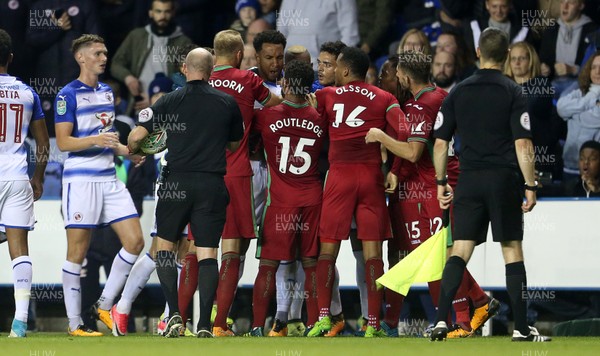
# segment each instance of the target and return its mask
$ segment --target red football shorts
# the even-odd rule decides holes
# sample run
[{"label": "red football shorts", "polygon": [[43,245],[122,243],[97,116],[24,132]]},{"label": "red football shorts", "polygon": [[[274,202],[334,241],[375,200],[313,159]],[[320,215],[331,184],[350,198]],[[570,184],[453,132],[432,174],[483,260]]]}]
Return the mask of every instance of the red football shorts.
[{"label": "red football shorts", "polygon": [[429,222],[421,216],[418,202],[402,200],[393,202],[390,200],[389,210],[391,219],[394,238],[389,243],[388,248],[400,251],[412,251],[424,241],[423,236],[429,237]]},{"label": "red football shorts", "polygon": [[256,228],[253,203],[252,180],[252,176],[242,177],[229,177],[225,176],[224,180],[230,197],[230,202],[227,207],[226,212],[226,220],[222,235],[222,239],[243,238],[256,238]]},{"label": "red football shorts", "polygon": [[323,203],[320,224],[319,235],[322,241],[327,242],[328,240],[339,241],[348,239],[353,215],[356,219],[358,239],[363,240],[381,241],[391,238],[391,227],[385,199],[383,179],[383,175],[378,165],[357,164],[344,164],[336,163],[331,165],[326,180],[323,196]]},{"label": "red football shorts", "polygon": [[263,223],[263,229],[258,243],[257,252],[257,257],[272,260],[295,260],[300,252],[300,257],[314,257],[318,256],[318,237],[319,223],[321,211],[321,205],[308,207],[294,208],[267,206],[265,212]]}]

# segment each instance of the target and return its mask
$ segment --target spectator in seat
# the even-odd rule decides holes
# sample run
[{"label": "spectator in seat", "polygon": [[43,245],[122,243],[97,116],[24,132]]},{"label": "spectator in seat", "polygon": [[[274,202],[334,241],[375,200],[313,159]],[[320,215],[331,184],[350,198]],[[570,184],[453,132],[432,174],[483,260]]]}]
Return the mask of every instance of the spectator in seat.
[{"label": "spectator in seat", "polygon": [[130,32],[115,54],[111,67],[111,75],[126,85],[129,91],[129,105],[127,114],[132,115],[133,111],[138,111],[149,106],[149,99],[147,95],[148,86],[157,73],[161,72],[170,76],[178,71],[176,60],[179,49],[193,42],[182,33],[181,29],[173,22],[174,10],[174,0],[153,0],[149,12],[151,23],[144,27],[137,28]]},{"label": "spectator in seat", "polygon": [[450,52],[440,51],[433,56],[433,64],[431,68],[433,82],[435,85],[448,92],[457,84],[456,65],[456,56]]},{"label": "spectator in seat", "polygon": [[413,51],[420,52],[424,54],[429,55],[433,53],[432,48],[426,35],[421,30],[415,29],[409,29],[402,37],[395,53],[398,54],[408,51]]},{"label": "spectator in seat", "polygon": [[512,5],[512,0],[485,0],[485,7],[486,11],[483,16],[476,18],[469,22],[463,22],[463,30],[466,44],[471,53],[474,54],[479,42],[479,38],[483,30],[489,27],[498,28],[507,34],[511,43],[514,43],[526,40],[531,43],[533,39],[528,27],[523,27],[521,17],[513,11],[511,11]]},{"label": "spectator in seat", "polygon": [[256,19],[260,13],[260,7],[257,0],[238,0],[235,6],[235,10],[238,17],[235,21],[231,24],[230,29],[238,31],[242,36],[242,38],[245,38],[246,32],[250,23]]},{"label": "spectator in seat", "polygon": [[580,70],[587,46],[586,37],[594,31],[598,26],[587,16],[582,13],[584,6],[584,0],[565,0],[560,2],[560,17],[555,25],[544,32],[541,44],[540,52],[541,66],[541,75],[552,78],[557,90],[556,96],[560,95],[570,84],[574,83]]},{"label": "spectator in seat", "polygon": [[252,45],[255,37],[260,33],[264,31],[269,30],[273,28],[266,20],[260,18],[251,22],[248,28],[244,37],[244,43],[247,44]]},{"label": "spectator in seat", "polygon": [[271,28],[275,28],[276,24],[277,17],[277,13],[279,9],[281,4],[281,0],[258,0],[262,14],[261,18],[268,22]]},{"label": "spectator in seat", "polygon": [[564,163],[563,184],[567,187],[576,180],[580,178],[579,165],[579,152],[580,148],[583,143],[591,140],[600,141],[600,50],[594,54],[594,55],[584,66],[579,76],[579,89],[576,90],[562,97],[558,101],[557,106],[558,114],[567,122],[568,130],[563,152],[563,159]]},{"label": "spectator in seat", "polygon": [[579,164],[580,178],[569,192],[568,196],[579,197],[584,197],[588,198],[593,197],[600,198],[600,142],[594,141],[586,141],[581,147],[579,153]]},{"label": "spectator in seat", "polygon": [[456,63],[455,70],[459,81],[464,79],[472,75],[477,70],[477,66],[475,64],[475,58],[471,52],[467,49],[464,38],[456,32],[450,31],[445,31],[438,38],[435,50],[436,53],[441,52],[448,52],[454,54],[456,58]]},{"label": "spectator in seat", "polygon": [[504,67],[504,73],[522,87],[522,94],[527,97],[529,118],[536,157],[536,170],[544,172],[551,172],[555,177],[561,175],[560,162],[556,159],[559,151],[558,143],[562,130],[563,125],[556,112],[553,102],[554,90],[549,79],[541,76],[540,61],[538,56],[532,45],[526,42],[518,42],[509,47],[509,55]]}]

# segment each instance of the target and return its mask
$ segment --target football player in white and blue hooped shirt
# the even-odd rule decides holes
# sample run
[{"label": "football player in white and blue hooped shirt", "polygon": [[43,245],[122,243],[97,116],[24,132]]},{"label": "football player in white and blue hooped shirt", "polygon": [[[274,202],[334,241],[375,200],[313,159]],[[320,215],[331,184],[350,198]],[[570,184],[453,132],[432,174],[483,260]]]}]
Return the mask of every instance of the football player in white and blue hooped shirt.
[{"label": "football player in white and blue hooped shirt", "polygon": [[[80,74],[78,78],[65,86],[57,95],[55,105],[55,124],[57,144],[61,151],[69,152],[63,174],[63,187],[62,208],[68,243],[67,258],[62,269],[62,278],[65,304],[69,323],[69,334],[73,336],[102,336],[102,334],[85,328],[81,319],[81,304],[80,273],[90,240],[91,229],[110,225],[119,237],[123,247],[116,256],[100,299],[94,306],[100,320],[117,336],[125,334],[120,324],[113,323],[113,300],[122,289],[129,273],[144,245],[138,214],[131,198],[123,183],[116,179],[114,164],[114,155],[128,155],[128,148],[121,144],[113,127],[114,113],[114,100],[112,91],[107,85],[99,82],[97,77],[105,71],[107,60],[107,50],[103,39],[96,35],[85,34],[73,41],[72,51],[80,67]],[[131,156],[133,163],[141,163],[141,156]]]},{"label": "football player in white and blue hooped shirt", "polygon": [[[11,326],[10,337],[26,337],[28,309],[31,292],[32,276],[32,263],[28,253],[27,232],[33,229],[35,221],[33,207],[34,201],[40,198],[43,192],[43,179],[49,152],[49,138],[39,98],[35,91],[16,77],[8,75],[7,69],[13,57],[11,39],[7,32],[0,29],[0,160],[2,167],[0,174],[0,229],[5,230],[12,264],[15,304],[15,316]],[[30,181],[27,172],[27,150],[24,144],[29,128],[36,142],[36,162],[34,175]]]}]

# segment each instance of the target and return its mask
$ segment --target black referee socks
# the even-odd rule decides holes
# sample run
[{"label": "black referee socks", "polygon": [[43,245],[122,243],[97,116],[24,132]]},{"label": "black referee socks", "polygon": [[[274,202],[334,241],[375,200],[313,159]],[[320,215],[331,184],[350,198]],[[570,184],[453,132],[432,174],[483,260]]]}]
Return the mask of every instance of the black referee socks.
[{"label": "black referee socks", "polygon": [[156,270],[161,286],[169,307],[170,318],[175,312],[179,313],[178,304],[177,279],[178,275],[175,257],[175,252],[162,250],[163,251],[157,251],[156,260]]},{"label": "black referee socks", "polygon": [[527,322],[526,315],[527,303],[526,299],[527,291],[527,284],[525,267],[523,261],[512,263],[505,265],[506,271],[506,280],[507,290],[512,304],[513,316],[515,325],[515,329],[520,331],[522,335],[528,335],[530,331]]},{"label": "black referee socks", "polygon": [[218,264],[216,259],[210,258],[201,260],[198,263],[198,285],[200,300],[200,315],[197,327],[197,330],[205,329],[210,330],[210,318],[213,304],[216,294],[219,276]]},{"label": "black referee socks", "polygon": [[452,305],[452,302],[459,287],[463,276],[466,265],[466,262],[461,258],[457,256],[451,256],[447,262],[444,269],[442,278],[440,296],[438,305],[438,309],[436,317],[436,324],[440,321],[447,321],[448,316]]}]

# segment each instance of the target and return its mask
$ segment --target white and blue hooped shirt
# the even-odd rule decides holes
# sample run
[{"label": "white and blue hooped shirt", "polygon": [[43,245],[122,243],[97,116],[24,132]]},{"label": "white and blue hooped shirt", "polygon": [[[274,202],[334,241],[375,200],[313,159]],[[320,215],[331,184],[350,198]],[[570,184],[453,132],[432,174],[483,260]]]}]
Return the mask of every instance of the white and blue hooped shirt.
[{"label": "white and blue hooped shirt", "polygon": [[[95,89],[77,80],[68,84],[58,93],[55,103],[55,123],[69,122],[73,124],[72,136],[80,138],[92,136],[107,132],[115,132],[113,124],[115,118],[114,105],[114,97],[112,91],[108,85],[99,82]],[[88,149],[76,152],[69,152],[68,157],[65,161],[63,175],[63,183],[78,182],[100,182],[117,180],[114,165],[114,153],[112,149],[95,146]]]}]

